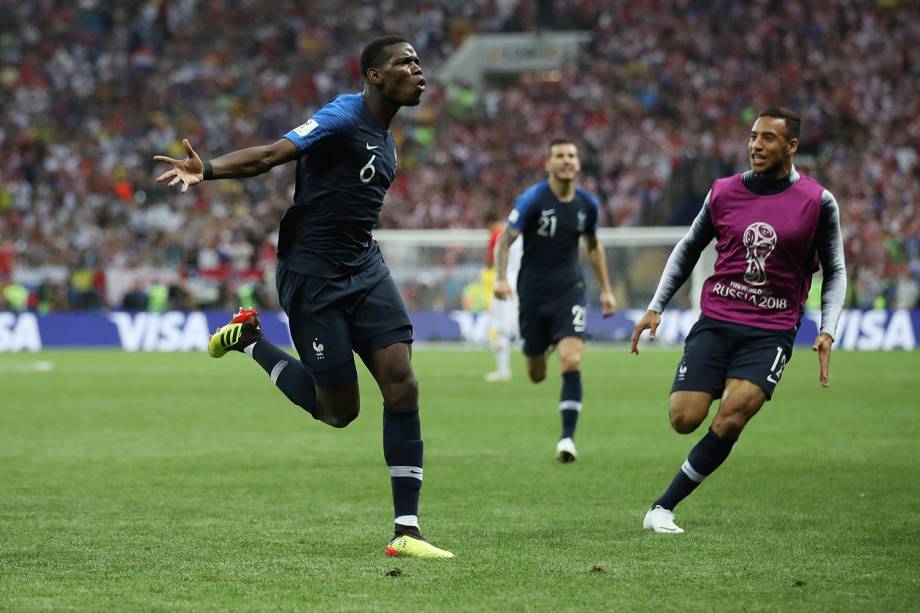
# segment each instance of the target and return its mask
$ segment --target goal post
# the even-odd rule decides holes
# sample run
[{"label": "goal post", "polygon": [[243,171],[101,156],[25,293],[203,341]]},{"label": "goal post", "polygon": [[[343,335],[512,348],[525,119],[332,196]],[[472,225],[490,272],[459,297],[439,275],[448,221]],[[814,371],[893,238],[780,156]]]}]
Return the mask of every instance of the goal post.
[{"label": "goal post", "polygon": [[[488,296],[490,277],[484,272],[489,235],[486,230],[457,229],[453,230],[377,230],[374,235],[410,310],[420,311],[465,309],[470,310],[484,309],[490,301]],[[600,228],[597,235],[605,250],[611,283],[621,309],[645,309],[652,297],[669,254],[689,228],[683,227],[630,227],[626,228]],[[700,293],[705,279],[711,272],[714,259],[714,248],[711,244],[704,252],[691,277],[668,306],[698,310]],[[589,284],[589,305],[598,305],[598,287],[585,261],[585,274]]]}]

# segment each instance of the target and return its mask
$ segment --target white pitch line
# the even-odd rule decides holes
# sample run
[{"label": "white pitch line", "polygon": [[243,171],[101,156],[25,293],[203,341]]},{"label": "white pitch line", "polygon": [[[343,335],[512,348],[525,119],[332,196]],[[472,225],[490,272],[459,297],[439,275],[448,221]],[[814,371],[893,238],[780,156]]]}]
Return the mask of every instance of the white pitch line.
[{"label": "white pitch line", "polygon": [[53,370],[54,366],[52,362],[46,361],[34,361],[36,362],[14,363],[6,364],[0,363],[0,374],[9,373],[40,372],[47,372]]}]

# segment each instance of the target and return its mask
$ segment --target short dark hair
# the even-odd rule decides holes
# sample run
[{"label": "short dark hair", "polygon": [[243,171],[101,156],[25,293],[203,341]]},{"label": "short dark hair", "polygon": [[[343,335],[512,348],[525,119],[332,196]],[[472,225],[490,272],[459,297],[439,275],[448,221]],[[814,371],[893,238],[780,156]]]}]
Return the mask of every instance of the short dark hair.
[{"label": "short dark hair", "polygon": [[784,120],[787,133],[787,140],[798,139],[801,127],[801,117],[797,112],[785,107],[768,107],[760,112],[757,117],[762,117],[766,116],[776,118],[780,118]]},{"label": "short dark hair", "polygon": [[408,43],[409,41],[401,36],[391,35],[387,35],[375,39],[369,42],[362,51],[360,60],[362,76],[366,77],[369,69],[380,65],[384,61],[383,50],[390,45],[401,43]]},{"label": "short dark hair", "polygon": [[550,141],[548,145],[547,152],[547,156],[551,155],[552,150],[554,146],[559,145],[567,144],[577,146],[571,139],[563,137],[557,137]]}]

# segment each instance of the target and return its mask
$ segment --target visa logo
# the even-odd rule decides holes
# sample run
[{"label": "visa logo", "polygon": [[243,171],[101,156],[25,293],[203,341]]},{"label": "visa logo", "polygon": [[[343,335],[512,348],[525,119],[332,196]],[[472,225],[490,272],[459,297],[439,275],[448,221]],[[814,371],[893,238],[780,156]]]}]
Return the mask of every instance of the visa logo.
[{"label": "visa logo", "polygon": [[32,313],[22,313],[18,315],[10,312],[0,312],[0,352],[39,351],[43,348],[36,315]]},{"label": "visa logo", "polygon": [[199,312],[187,313],[173,311],[162,313],[139,313],[133,314],[121,312],[111,313],[108,317],[117,326],[121,347],[126,351],[176,351],[207,350],[209,336],[208,323],[204,314]]}]

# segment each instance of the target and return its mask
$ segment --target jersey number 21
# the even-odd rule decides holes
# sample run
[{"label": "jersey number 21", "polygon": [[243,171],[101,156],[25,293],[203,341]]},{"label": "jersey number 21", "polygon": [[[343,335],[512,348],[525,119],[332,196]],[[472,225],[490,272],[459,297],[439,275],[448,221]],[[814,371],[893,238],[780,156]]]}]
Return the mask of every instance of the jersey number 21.
[{"label": "jersey number 21", "polygon": [[553,237],[555,234],[557,223],[557,217],[553,215],[551,216],[541,216],[538,221],[538,225],[537,234],[546,237]]}]

